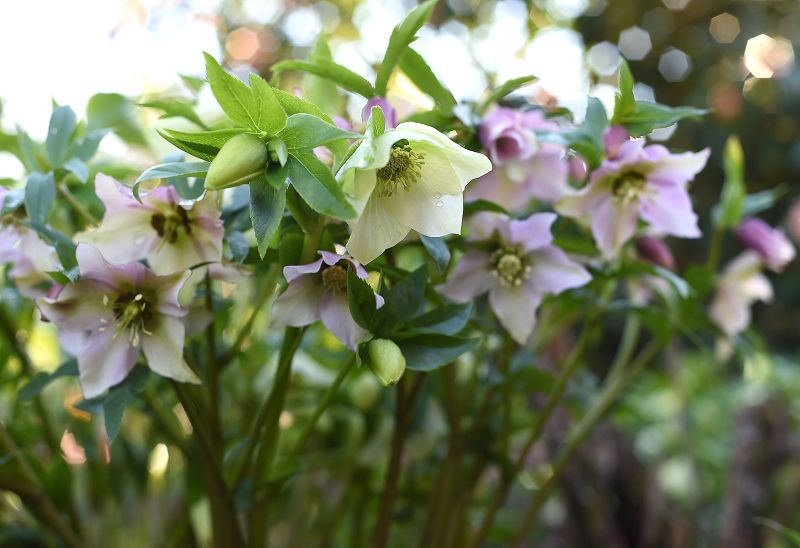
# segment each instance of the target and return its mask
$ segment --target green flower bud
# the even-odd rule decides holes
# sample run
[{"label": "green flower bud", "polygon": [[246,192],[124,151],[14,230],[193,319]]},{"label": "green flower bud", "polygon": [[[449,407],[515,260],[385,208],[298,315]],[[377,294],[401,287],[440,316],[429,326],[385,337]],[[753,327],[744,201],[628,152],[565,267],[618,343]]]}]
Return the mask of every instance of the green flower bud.
[{"label": "green flower bud", "polygon": [[270,141],[267,145],[267,150],[268,148],[270,162],[278,164],[281,166],[285,165],[288,159],[288,150],[285,142],[280,139],[276,138]]},{"label": "green flower bud", "polygon": [[243,133],[235,136],[224,144],[211,164],[205,180],[205,189],[216,190],[237,186],[247,182],[263,173],[267,167],[269,156],[266,145],[255,135]]},{"label": "green flower bud", "polygon": [[387,339],[373,339],[367,344],[368,366],[384,386],[393,386],[399,381],[405,371],[406,361],[400,349],[395,342]]}]

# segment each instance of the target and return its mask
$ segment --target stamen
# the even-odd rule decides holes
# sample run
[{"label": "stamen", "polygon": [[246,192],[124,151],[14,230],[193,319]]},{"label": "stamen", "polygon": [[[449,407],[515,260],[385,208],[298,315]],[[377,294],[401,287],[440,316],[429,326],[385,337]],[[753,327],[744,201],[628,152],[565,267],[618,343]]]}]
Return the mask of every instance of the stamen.
[{"label": "stamen", "polygon": [[617,174],[612,183],[612,192],[616,200],[624,204],[628,204],[638,201],[642,194],[644,193],[647,181],[644,175],[638,171],[634,170],[628,170]]},{"label": "stamen", "polygon": [[531,271],[531,267],[527,262],[527,258],[523,253],[519,246],[504,246],[494,252],[490,259],[490,263],[493,267],[491,272],[493,276],[497,278],[501,285],[505,287],[519,287],[528,277]]},{"label": "stamen", "polygon": [[[124,331],[127,336],[129,345],[134,347],[138,347],[141,341],[141,334],[152,335],[151,331],[146,328],[152,318],[148,305],[148,301],[142,293],[133,294],[127,293],[119,296],[115,301],[112,307],[117,323],[114,338]],[[105,330],[105,325],[100,330]]]},{"label": "stamen", "polygon": [[347,290],[347,268],[339,265],[338,263],[322,270],[321,275],[324,289],[337,293],[345,293]]},{"label": "stamen", "polygon": [[396,143],[392,148],[389,160],[385,166],[377,170],[378,183],[377,188],[378,196],[389,197],[397,193],[400,189],[407,191],[420,179],[422,168],[424,164],[424,154],[413,151],[407,142]]}]

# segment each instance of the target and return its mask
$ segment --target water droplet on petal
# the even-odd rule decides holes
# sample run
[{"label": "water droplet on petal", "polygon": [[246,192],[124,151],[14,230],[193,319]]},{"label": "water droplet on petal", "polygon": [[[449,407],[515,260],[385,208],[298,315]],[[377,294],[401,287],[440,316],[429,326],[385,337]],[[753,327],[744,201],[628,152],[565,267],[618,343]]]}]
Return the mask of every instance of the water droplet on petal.
[{"label": "water droplet on petal", "polygon": [[444,202],[440,200],[435,203],[436,208],[437,207],[442,208],[444,206]]},{"label": "water droplet on petal", "polygon": [[443,196],[439,193],[434,193],[433,195],[434,199],[438,200]]}]

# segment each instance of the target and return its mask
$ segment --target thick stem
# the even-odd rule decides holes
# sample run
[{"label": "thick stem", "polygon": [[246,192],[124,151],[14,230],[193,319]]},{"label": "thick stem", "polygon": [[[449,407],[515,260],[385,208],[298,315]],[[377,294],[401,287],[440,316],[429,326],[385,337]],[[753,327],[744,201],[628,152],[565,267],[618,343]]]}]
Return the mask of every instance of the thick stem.
[{"label": "thick stem", "polygon": [[570,431],[564,446],[553,462],[551,473],[537,492],[516,533],[511,544],[515,546],[521,546],[529,529],[537,520],[542,507],[548,498],[553,488],[561,478],[566,467],[596,425],[611,407],[621,392],[635,376],[637,372],[653,358],[661,348],[661,343],[655,339],[650,341],[630,364],[627,368],[623,367],[618,368],[616,374],[608,376],[603,386],[601,393],[581,420]]},{"label": "thick stem", "polygon": [[207,309],[211,316],[211,320],[206,331],[206,336],[208,344],[208,382],[207,386],[210,411],[211,433],[215,447],[221,456],[224,452],[223,441],[221,429],[221,422],[219,410],[219,400],[221,396],[219,385],[219,378],[221,370],[218,361],[216,345],[216,325],[213,302],[212,282],[208,272],[205,279],[205,301]]}]

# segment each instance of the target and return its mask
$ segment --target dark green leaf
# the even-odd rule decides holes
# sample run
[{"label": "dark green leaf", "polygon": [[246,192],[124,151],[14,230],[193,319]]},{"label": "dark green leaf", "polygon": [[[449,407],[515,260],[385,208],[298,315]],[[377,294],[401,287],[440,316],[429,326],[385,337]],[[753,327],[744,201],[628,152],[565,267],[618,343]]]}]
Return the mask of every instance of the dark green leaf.
[{"label": "dark green leaf", "polygon": [[181,150],[198,158],[209,161],[213,160],[220,149],[228,140],[235,136],[245,131],[236,127],[231,129],[223,129],[204,132],[191,133],[168,129],[161,130],[157,130],[163,138]]},{"label": "dark green leaf", "polygon": [[227,234],[226,238],[231,252],[231,258],[234,262],[241,263],[246,259],[249,253],[249,244],[246,236],[241,231],[235,231]]},{"label": "dark green leaf", "polygon": [[449,264],[451,255],[444,238],[440,237],[433,237],[422,235],[420,235],[420,239],[426,249],[436,265],[440,272],[444,272]]},{"label": "dark green leaf", "polygon": [[464,204],[464,215],[471,215],[482,212],[494,212],[508,215],[508,213],[502,206],[487,200],[479,199],[468,202]]},{"label": "dark green leaf", "polygon": [[333,81],[343,88],[366,98],[374,96],[375,92],[371,84],[361,76],[345,67],[325,58],[315,58],[312,62],[297,60],[286,60],[279,62],[272,66],[273,74],[273,84],[279,77],[280,73],[287,70],[294,70],[309,73]]},{"label": "dark green leaf", "polygon": [[417,315],[422,306],[427,279],[427,269],[424,264],[409,274],[392,287],[385,295],[385,305],[379,311],[375,332],[387,333],[393,331],[396,327]]},{"label": "dark green leaf", "polygon": [[466,325],[471,315],[473,307],[472,301],[465,303],[449,303],[432,310],[414,318],[412,325],[414,334],[425,333],[436,333],[446,335],[454,335],[462,330]]},{"label": "dark green leaf", "polygon": [[136,400],[138,392],[140,391],[146,379],[148,372],[147,368],[139,366],[134,368],[127,378],[120,384],[112,388],[103,399],[102,404],[106,433],[108,437],[109,443],[112,443],[119,431],[124,413],[126,407]]},{"label": "dark green leaf", "polygon": [[28,217],[32,222],[46,224],[55,204],[56,189],[52,171],[46,174],[38,172],[35,172],[30,175],[25,188],[25,204]]},{"label": "dark green leaf", "polygon": [[77,122],[75,114],[69,106],[59,106],[53,110],[50,120],[48,134],[45,142],[45,146],[48,158],[53,167],[61,167],[65,159],[66,152]]},{"label": "dark green leaf", "polygon": [[278,189],[285,188],[289,172],[288,160],[286,165],[282,166],[270,163],[265,173],[266,180],[273,188]]},{"label": "dark green leaf", "polygon": [[298,113],[290,116],[283,129],[278,133],[278,137],[285,142],[288,149],[307,149],[326,144],[337,140],[362,138],[363,135],[349,131],[343,130],[334,125],[327,122],[318,117],[304,113]]},{"label": "dark green leaf", "polygon": [[20,401],[28,401],[33,399],[39,395],[47,385],[58,378],[66,376],[78,376],[78,371],[77,360],[73,359],[68,360],[61,365],[54,371],[50,373],[38,373],[31,378],[28,383],[20,389],[17,396]]},{"label": "dark green leaf", "polygon": [[480,342],[480,338],[462,338],[445,335],[428,334],[397,341],[406,360],[407,369],[418,371],[431,371],[454,361],[460,356],[473,348]]},{"label": "dark green leaf", "polygon": [[416,34],[429,18],[436,4],[436,0],[427,0],[411,11],[402,22],[395,27],[391,34],[388,45],[376,77],[375,92],[378,96],[385,96],[389,79],[393,71],[408,47],[416,38]]},{"label": "dark green leaf", "polygon": [[409,46],[402,55],[399,64],[400,68],[421,91],[431,97],[439,108],[446,114],[450,114],[456,104],[456,101],[452,94],[441,82],[436,76],[423,57]]},{"label": "dark green leaf", "polygon": [[595,168],[600,165],[604,156],[604,149],[603,134],[608,125],[608,118],[603,104],[596,97],[589,97],[585,119],[581,127],[576,130],[563,132],[563,137],[567,139],[568,145],[585,159],[591,168]]},{"label": "dark green leaf", "polygon": [[487,111],[490,106],[525,85],[537,80],[537,77],[532,75],[521,76],[507,81],[497,87],[481,105],[476,111],[481,115]]},{"label": "dark green leaf", "polygon": [[275,189],[261,176],[249,183],[250,193],[250,211],[252,223],[258,246],[259,255],[263,260],[272,238],[279,226],[284,214],[286,199],[286,188]]},{"label": "dark green leaf", "polygon": [[151,100],[138,105],[142,107],[158,109],[165,113],[160,118],[167,118],[176,117],[183,118],[191,122],[204,129],[208,129],[204,122],[200,118],[195,111],[192,103],[184,99],[178,98],[163,98]]},{"label": "dark green leaf", "polygon": [[348,292],[348,303],[351,315],[356,323],[368,331],[372,331],[376,314],[376,300],[373,290],[369,284],[357,276],[353,269],[348,269],[348,278],[347,282]]},{"label": "dark green leaf", "polygon": [[355,213],[328,167],[312,154],[303,152],[294,152],[290,157],[288,164],[289,168],[289,179],[291,184],[310,207],[319,213],[341,219],[346,219],[354,217]]}]

